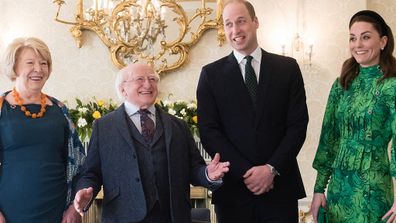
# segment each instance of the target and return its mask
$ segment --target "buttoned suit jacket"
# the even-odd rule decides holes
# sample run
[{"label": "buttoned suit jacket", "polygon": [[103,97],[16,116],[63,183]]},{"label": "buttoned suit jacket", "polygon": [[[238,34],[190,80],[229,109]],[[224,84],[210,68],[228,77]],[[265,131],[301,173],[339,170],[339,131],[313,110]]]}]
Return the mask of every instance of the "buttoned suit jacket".
[{"label": "buttoned suit jacket", "polygon": [[[225,175],[222,187],[214,192],[213,197],[214,203],[228,205],[239,205],[249,202],[257,198],[265,202],[295,201],[306,196],[296,158],[305,140],[308,120],[308,116],[303,79],[298,65],[294,59],[269,53],[263,50],[260,70],[257,97],[255,108],[244,82],[239,65],[233,53],[203,67],[197,89],[198,111],[198,122],[201,140],[206,151],[212,156],[218,151],[223,159],[231,162],[230,171]],[[274,178],[274,188],[260,196],[256,196],[248,190],[243,181],[243,176],[247,170],[254,166],[268,164],[275,167],[281,175]]]},{"label": "buttoned suit jacket", "polygon": [[[102,222],[121,223],[138,222],[144,219],[147,214],[146,202],[140,175],[138,160],[133,138],[130,133],[124,105],[121,105],[118,109],[95,121],[91,138],[89,145],[87,158],[84,164],[81,178],[76,185],[77,191],[83,188],[93,187],[95,197],[103,184],[104,196],[102,207]],[[182,223],[191,222],[190,184],[214,188],[220,185],[209,184],[205,175],[205,169],[206,165],[198,150],[185,122],[171,115],[156,107],[157,112],[163,125],[168,165],[169,178],[171,217],[174,223]]]}]

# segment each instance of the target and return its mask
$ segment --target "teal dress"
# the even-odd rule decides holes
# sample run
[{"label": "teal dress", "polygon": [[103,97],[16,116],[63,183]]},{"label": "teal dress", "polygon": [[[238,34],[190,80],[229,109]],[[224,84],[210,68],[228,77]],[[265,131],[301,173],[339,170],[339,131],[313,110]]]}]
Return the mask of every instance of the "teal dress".
[{"label": "teal dress", "polygon": [[[396,94],[396,78],[388,78],[381,82],[377,81],[384,76],[378,65],[365,68],[360,67],[359,74],[352,83],[348,90],[343,89],[338,80],[334,81],[328,100],[323,122],[319,145],[313,164],[318,173],[314,189],[318,193],[323,193],[328,183],[327,194],[327,203],[330,223],[371,223],[382,222],[381,218],[391,207],[393,203],[393,191],[392,176],[396,177],[395,158],[396,122],[395,98]],[[388,145],[391,139],[393,140],[389,160],[388,153]]]},{"label": "teal dress", "polygon": [[[66,203],[67,187],[66,178],[67,144],[67,139],[69,131],[68,124],[61,110],[58,106],[47,106],[47,110],[44,117],[36,119],[26,117],[20,110],[19,106],[12,108],[8,102],[5,100],[2,108],[2,114],[0,118],[0,156],[2,159],[0,178],[0,210],[5,217],[7,223],[60,223]],[[26,106],[32,112],[37,113],[40,109],[40,105],[31,104]]]}]

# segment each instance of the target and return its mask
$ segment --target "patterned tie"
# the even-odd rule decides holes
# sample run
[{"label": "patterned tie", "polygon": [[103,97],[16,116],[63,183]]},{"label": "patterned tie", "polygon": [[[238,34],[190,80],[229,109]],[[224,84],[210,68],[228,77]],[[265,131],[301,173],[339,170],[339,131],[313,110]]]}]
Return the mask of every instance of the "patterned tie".
[{"label": "patterned tie", "polygon": [[142,131],[142,136],[144,137],[145,141],[150,143],[152,142],[155,130],[155,128],[154,121],[148,116],[150,113],[151,112],[146,109],[142,109],[137,112],[140,114],[140,119]]},{"label": "patterned tie", "polygon": [[253,102],[255,105],[256,100],[257,90],[257,78],[251,63],[253,58],[251,55],[245,57],[246,61],[245,70],[245,83],[247,87]]}]

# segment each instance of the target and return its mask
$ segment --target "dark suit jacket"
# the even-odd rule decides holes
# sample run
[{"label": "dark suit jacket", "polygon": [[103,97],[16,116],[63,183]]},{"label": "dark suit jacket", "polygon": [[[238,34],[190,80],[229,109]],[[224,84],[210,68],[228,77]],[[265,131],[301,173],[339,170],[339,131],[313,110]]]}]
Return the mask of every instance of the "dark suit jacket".
[{"label": "dark suit jacket", "polygon": [[303,79],[298,65],[294,59],[268,53],[262,50],[262,56],[257,97],[257,108],[255,109],[246,87],[237,61],[232,53],[225,57],[203,67],[197,89],[198,111],[198,121],[201,139],[204,147],[212,157],[218,151],[223,159],[231,162],[230,172],[225,175],[223,186],[213,194],[213,203],[232,204],[236,205],[250,202],[255,196],[246,188],[242,177],[247,170],[256,165],[271,164],[282,174],[275,178],[274,189],[259,197],[264,201],[293,201],[305,197],[305,193],[296,158],[305,139],[308,117]]},{"label": "dark suit jacket", "polygon": [[[83,167],[82,177],[77,184],[77,191],[82,188],[93,187],[95,197],[103,184],[104,196],[102,214],[102,222],[120,223],[135,222],[143,220],[147,213],[146,202],[144,194],[134,142],[129,130],[128,131],[127,116],[123,104],[118,109],[98,120],[94,124],[92,136],[89,144],[88,155]],[[163,124],[168,162],[171,214],[174,223],[182,223],[191,222],[190,183],[208,187],[213,186],[207,180],[205,174],[205,169],[206,165],[198,150],[185,122],[177,118],[170,115],[157,107],[156,110]]]}]

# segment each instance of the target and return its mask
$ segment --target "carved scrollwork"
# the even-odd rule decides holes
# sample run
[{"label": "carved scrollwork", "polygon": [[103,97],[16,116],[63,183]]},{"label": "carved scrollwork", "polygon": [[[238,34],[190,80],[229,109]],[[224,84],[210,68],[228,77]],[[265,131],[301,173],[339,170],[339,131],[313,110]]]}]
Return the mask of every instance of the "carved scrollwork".
[{"label": "carved scrollwork", "polygon": [[225,40],[222,24],[221,17],[222,0],[188,0],[190,1],[163,0],[93,0],[94,4],[90,7],[86,6],[83,0],[78,0],[75,21],[67,21],[59,19],[59,14],[62,6],[66,2],[63,0],[55,0],[54,3],[58,4],[58,9],[55,20],[65,24],[72,25],[70,30],[77,43],[78,48],[83,46],[83,31],[88,30],[95,32],[109,49],[111,58],[114,63],[119,69],[129,63],[142,62],[146,62],[153,65],[158,72],[161,73],[179,68],[188,58],[189,52],[193,46],[197,43],[205,31],[212,29],[218,29],[218,39],[219,45],[223,44]]}]

